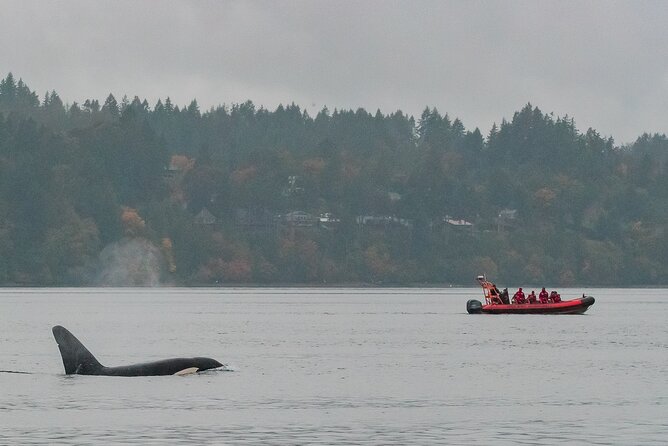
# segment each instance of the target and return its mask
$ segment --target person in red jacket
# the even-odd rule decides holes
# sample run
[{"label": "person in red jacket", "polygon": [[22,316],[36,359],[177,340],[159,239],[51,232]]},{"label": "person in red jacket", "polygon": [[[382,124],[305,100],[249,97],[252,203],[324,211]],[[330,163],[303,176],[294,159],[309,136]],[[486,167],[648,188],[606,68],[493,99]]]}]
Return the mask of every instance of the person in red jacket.
[{"label": "person in red jacket", "polygon": [[534,291],[532,289],[532,291],[527,297],[528,303],[531,304],[535,304],[537,300],[537,298]]},{"label": "person in red jacket", "polygon": [[545,304],[548,303],[548,293],[544,287],[543,287],[540,293],[539,294],[539,300],[541,304]]},{"label": "person in red jacket", "polygon": [[555,292],[555,294],[553,298],[553,302],[556,303],[557,303],[561,302],[561,298],[559,293],[557,292]]},{"label": "person in red jacket", "polygon": [[519,288],[517,292],[514,294],[513,298],[513,302],[518,304],[522,304],[526,303],[525,295],[522,290],[522,288]]}]

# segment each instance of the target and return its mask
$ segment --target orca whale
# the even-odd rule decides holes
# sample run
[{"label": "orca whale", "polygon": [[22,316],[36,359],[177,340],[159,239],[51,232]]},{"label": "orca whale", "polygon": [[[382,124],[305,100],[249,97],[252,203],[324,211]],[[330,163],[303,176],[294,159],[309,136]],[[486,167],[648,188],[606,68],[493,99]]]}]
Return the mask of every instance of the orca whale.
[{"label": "orca whale", "polygon": [[62,326],[53,326],[52,332],[60,350],[66,374],[117,376],[133,377],[138,376],[183,375],[216,368],[224,366],[219,362],[210,358],[201,357],[185,358],[175,358],[124,366],[110,367],[103,366],[74,335]]}]

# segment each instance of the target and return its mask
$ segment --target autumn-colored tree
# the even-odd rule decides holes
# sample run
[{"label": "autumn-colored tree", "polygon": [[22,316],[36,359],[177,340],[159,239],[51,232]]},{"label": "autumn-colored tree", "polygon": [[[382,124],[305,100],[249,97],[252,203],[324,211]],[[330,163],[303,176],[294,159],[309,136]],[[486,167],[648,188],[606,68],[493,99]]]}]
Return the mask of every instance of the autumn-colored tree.
[{"label": "autumn-colored tree", "polygon": [[123,206],[121,213],[121,220],[125,235],[132,237],[141,235],[144,232],[146,225],[145,221],[140,217],[136,209],[131,208]]},{"label": "autumn-colored tree", "polygon": [[252,278],[252,266],[248,259],[242,258],[234,259],[228,262],[223,262],[222,267],[223,276],[226,282],[239,283],[246,283]]},{"label": "autumn-colored tree", "polygon": [[264,283],[277,281],[279,279],[278,274],[278,270],[275,265],[262,256],[258,256],[255,261],[255,263],[253,266],[253,277],[254,281]]},{"label": "autumn-colored tree", "polygon": [[325,167],[326,163],[322,158],[311,158],[303,161],[303,167],[304,171],[307,175],[311,175],[316,176],[320,175]]},{"label": "autumn-colored tree", "polygon": [[170,163],[170,168],[178,169],[183,172],[186,172],[192,169],[195,165],[195,160],[184,155],[172,155]]},{"label": "autumn-colored tree", "polygon": [[235,170],[230,176],[231,181],[236,184],[239,185],[246,183],[256,177],[257,173],[257,168],[258,167],[254,166],[247,167]]},{"label": "autumn-colored tree", "polygon": [[391,280],[392,276],[396,272],[396,267],[391,258],[389,251],[385,245],[379,244],[374,244],[366,249],[364,252],[364,257],[365,263],[374,281]]}]

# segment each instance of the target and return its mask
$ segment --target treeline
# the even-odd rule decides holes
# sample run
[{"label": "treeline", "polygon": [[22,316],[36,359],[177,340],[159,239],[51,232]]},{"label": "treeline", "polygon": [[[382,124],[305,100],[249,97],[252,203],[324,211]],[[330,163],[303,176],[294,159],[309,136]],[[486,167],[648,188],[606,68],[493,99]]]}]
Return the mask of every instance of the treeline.
[{"label": "treeline", "polygon": [[[167,98],[152,105],[138,97],[65,104],[54,90],[41,97],[10,74],[0,82],[0,283],[6,285],[92,285],[101,265],[100,254],[106,246],[133,238],[150,242],[162,256],[161,280],[175,284],[277,283],[334,284],[471,284],[477,274],[486,273],[498,283],[572,285],[659,285],[668,283],[668,140],[664,134],[645,134],[626,147],[592,130],[578,131],[573,118],[548,115],[530,104],[484,134],[428,107],[417,120],[399,111],[392,113],[323,109],[313,117],[294,103],[271,111],[248,102],[201,111],[196,101],[180,108]],[[127,285],[142,283],[135,275]]]}]

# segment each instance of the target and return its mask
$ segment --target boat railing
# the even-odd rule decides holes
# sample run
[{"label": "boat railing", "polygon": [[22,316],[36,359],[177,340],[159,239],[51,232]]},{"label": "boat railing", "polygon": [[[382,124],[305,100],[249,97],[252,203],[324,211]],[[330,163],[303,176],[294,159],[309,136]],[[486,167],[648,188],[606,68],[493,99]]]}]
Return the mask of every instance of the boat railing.
[{"label": "boat railing", "polygon": [[[497,292],[495,285],[487,280],[485,276],[483,275],[477,277],[477,280],[481,286],[483,290],[483,294],[487,305],[492,304],[496,304],[500,301],[500,297]],[[496,296],[496,300],[494,299]]]}]

